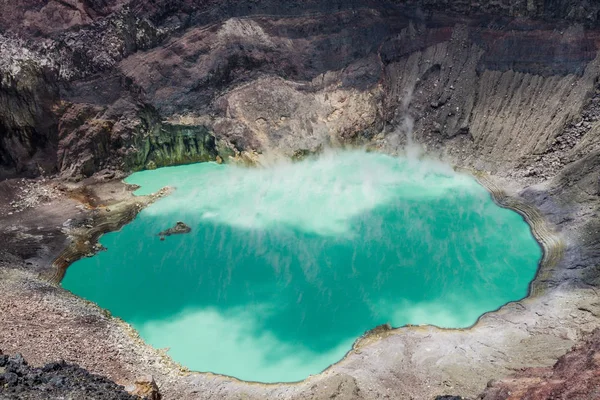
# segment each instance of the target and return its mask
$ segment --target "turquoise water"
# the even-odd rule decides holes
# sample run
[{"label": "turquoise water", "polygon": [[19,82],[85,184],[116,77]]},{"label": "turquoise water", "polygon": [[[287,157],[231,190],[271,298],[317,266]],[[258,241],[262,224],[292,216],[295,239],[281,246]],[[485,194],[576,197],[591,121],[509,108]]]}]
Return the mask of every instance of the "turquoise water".
[{"label": "turquoise water", "polygon": [[[379,324],[434,324],[443,327],[469,327],[481,314],[525,296],[542,254],[526,223],[516,212],[496,206],[485,189],[472,179],[438,163],[394,158],[379,154],[356,151],[325,154],[317,159],[262,169],[251,169],[207,163],[159,169],[132,174],[126,181],[142,186],[136,194],[152,193],[165,186],[175,187],[174,193],[142,211],[135,220],[118,231],[104,235],[100,242],[109,250],[71,265],[62,286],[100,305],[134,326],[148,343],[158,348],[168,348],[173,359],[193,370],[220,373],[246,380],[269,382],[301,380],[340,360],[360,335]],[[191,233],[169,236],[162,242],[157,233],[173,226],[179,220],[192,227]]]}]

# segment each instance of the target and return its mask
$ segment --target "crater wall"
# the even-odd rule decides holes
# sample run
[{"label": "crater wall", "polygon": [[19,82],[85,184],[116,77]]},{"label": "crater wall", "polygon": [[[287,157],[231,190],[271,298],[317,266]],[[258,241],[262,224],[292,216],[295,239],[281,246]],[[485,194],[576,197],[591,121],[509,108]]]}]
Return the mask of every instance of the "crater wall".
[{"label": "crater wall", "polygon": [[151,165],[166,165],[214,159],[221,150],[223,158],[246,151],[282,153],[287,156],[318,150],[321,146],[354,143],[398,147],[406,140],[405,118],[409,117],[416,139],[430,149],[445,151],[461,162],[500,172],[506,166],[548,179],[573,158],[572,152],[597,122],[593,111],[583,123],[580,116],[596,93],[600,29],[596,29],[598,6],[589,2],[533,1],[390,1],[278,2],[273,1],[241,2],[179,1],[167,4],[114,1],[34,2],[21,0],[7,5],[0,23],[3,83],[0,91],[3,138],[0,148],[4,176],[54,171],[77,180],[104,169],[136,170]]}]

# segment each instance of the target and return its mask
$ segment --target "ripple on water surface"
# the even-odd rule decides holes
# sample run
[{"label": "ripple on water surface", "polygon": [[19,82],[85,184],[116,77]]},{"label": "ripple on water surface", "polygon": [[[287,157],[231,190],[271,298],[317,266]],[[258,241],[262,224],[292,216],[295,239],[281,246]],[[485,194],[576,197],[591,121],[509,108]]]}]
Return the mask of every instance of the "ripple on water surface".
[{"label": "ripple on water surface", "polygon": [[[148,194],[168,185],[176,188],[173,194],[154,203],[120,231],[104,235],[100,241],[109,250],[72,264],[63,282],[65,288],[92,301],[133,325],[147,342],[157,348],[168,348],[172,358],[193,370],[220,373],[247,380],[269,382],[301,380],[340,360],[362,333],[380,324],[433,324],[443,327],[468,327],[483,313],[525,296],[542,254],[526,223],[516,212],[498,207],[475,180],[439,163],[403,160],[379,154],[354,151],[326,154],[316,159],[262,169],[251,169],[207,163],[159,169],[132,174],[126,181],[142,186],[136,194]],[[191,233],[169,236],[162,242],[157,234],[173,225],[180,220],[192,227]]]}]

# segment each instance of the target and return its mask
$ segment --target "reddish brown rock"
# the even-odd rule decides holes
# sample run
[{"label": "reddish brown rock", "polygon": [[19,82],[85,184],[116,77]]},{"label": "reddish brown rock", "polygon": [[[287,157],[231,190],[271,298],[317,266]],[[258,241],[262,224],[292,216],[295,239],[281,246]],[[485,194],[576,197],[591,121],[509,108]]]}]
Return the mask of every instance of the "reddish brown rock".
[{"label": "reddish brown rock", "polygon": [[591,335],[589,339],[577,345],[565,355],[561,357],[553,367],[543,368],[527,368],[507,378],[491,382],[481,398],[485,400],[545,400],[549,399],[580,400],[600,399],[600,329],[596,329]]}]

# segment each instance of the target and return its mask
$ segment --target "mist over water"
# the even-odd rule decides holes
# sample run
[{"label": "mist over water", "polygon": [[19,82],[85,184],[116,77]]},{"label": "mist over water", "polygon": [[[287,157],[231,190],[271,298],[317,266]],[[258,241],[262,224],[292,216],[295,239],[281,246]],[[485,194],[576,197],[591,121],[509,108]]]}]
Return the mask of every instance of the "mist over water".
[{"label": "mist over water", "polygon": [[[262,169],[251,169],[208,163],[158,169],[132,174],[126,181],[142,186],[137,194],[152,193],[165,186],[175,187],[174,193],[143,210],[135,220],[120,231],[104,235],[100,241],[109,250],[71,265],[63,282],[64,287],[100,305],[133,325],[147,342],[158,348],[168,347],[172,358],[193,370],[220,373],[247,380],[269,382],[301,380],[340,360],[362,333],[378,325],[433,324],[448,328],[471,326],[481,314],[526,295],[542,252],[519,214],[495,205],[486,190],[470,177],[458,174],[446,165],[431,161],[395,158],[380,154],[353,151],[326,153],[319,158]],[[191,226],[192,232],[160,239],[157,233],[173,226],[179,220]]]}]

